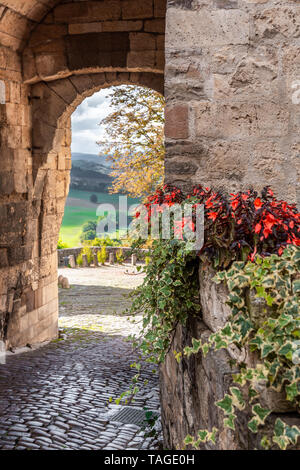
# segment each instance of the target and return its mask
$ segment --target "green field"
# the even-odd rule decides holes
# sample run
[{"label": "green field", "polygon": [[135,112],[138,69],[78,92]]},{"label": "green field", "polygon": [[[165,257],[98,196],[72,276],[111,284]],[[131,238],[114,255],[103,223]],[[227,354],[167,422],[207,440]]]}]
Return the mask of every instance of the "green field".
[{"label": "green field", "polygon": [[[98,204],[112,204],[116,209],[118,215],[119,211],[119,195],[115,194],[111,195],[107,193],[100,193],[77,190],[70,190],[66,203],[64,215],[60,233],[60,237],[64,243],[65,243],[70,247],[77,247],[81,245],[80,241],[80,237],[82,230],[82,225],[90,220],[97,220],[96,210],[98,206],[90,207],[85,207],[90,200],[90,196],[96,193],[98,200]],[[128,206],[141,202],[137,199],[128,198]]]}]

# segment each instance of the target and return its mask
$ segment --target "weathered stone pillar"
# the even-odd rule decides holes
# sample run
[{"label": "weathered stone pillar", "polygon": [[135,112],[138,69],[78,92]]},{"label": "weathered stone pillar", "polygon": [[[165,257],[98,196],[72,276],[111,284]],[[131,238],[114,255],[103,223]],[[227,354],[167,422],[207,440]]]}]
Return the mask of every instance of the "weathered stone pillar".
[{"label": "weathered stone pillar", "polygon": [[94,267],[98,267],[99,265],[97,253],[94,253],[93,257]]},{"label": "weathered stone pillar", "polygon": [[86,254],[82,254],[82,267],[89,267],[89,265],[88,261],[87,256]]}]

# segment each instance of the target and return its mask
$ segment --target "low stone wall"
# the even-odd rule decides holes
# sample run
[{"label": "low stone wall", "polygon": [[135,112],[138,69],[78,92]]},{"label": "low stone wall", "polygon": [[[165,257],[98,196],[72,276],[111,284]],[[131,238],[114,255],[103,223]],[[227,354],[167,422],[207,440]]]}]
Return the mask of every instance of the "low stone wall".
[{"label": "low stone wall", "polygon": [[[74,254],[76,261],[81,252],[82,247],[78,247],[76,248],[69,248],[57,250],[58,252],[58,266],[64,266],[64,259]],[[125,261],[130,261],[132,249],[128,247],[119,247],[110,246],[106,247],[107,257],[109,257],[109,253],[113,253],[115,256],[116,252],[121,250]],[[144,261],[146,255],[148,250],[144,249],[140,249],[135,251],[138,261]],[[101,250],[101,247],[91,247],[94,254]]]},{"label": "low stone wall", "polygon": [[160,370],[162,420],[165,447],[169,449],[182,449],[184,439],[188,433],[194,437],[201,428],[211,430],[214,426],[219,429],[216,445],[209,443],[202,445],[201,449],[236,450],[242,450],[260,448],[260,441],[263,435],[268,435],[270,441],[273,430],[273,423],[279,415],[286,423],[300,425],[300,416],[294,409],[287,409],[288,403],[284,400],[284,407],[281,394],[270,393],[266,396],[262,396],[262,405],[267,407],[271,400],[278,413],[270,415],[262,432],[255,435],[246,427],[251,410],[240,412],[237,416],[235,431],[223,427],[224,412],[215,406],[215,402],[222,399],[232,384],[232,374],[238,370],[231,365],[230,359],[235,359],[255,365],[255,358],[246,352],[232,349],[209,352],[205,358],[200,353],[189,358],[184,357],[178,365],[174,355],[174,351],[182,351],[185,346],[191,346],[192,338],[201,338],[204,342],[212,332],[224,325],[231,311],[226,304],[226,287],[212,283],[212,272],[200,272],[200,295],[203,314],[201,318],[190,318],[185,327],[178,325],[171,348]]}]

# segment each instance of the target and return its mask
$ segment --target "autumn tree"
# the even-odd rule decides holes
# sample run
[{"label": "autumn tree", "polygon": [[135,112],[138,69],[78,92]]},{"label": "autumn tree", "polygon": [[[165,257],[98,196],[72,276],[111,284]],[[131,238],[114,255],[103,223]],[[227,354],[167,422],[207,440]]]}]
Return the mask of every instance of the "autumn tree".
[{"label": "autumn tree", "polygon": [[163,183],[164,173],[164,108],[165,102],[163,96],[156,92],[147,88],[128,85],[114,87],[110,95],[112,111],[108,116],[101,121],[100,125],[105,127],[105,132],[103,140],[97,143],[101,148],[101,152],[111,164],[113,181],[110,190],[111,194],[123,192],[132,197],[143,197],[150,193]]}]

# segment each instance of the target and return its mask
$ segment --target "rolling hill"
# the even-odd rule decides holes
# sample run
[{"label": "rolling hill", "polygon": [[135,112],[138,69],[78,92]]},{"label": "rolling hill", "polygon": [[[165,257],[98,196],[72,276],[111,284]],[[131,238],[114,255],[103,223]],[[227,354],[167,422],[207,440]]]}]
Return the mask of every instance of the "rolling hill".
[{"label": "rolling hill", "polygon": [[113,179],[109,176],[110,170],[109,163],[104,159],[106,158],[94,154],[72,153],[72,159],[71,180],[70,189],[87,191],[104,192],[108,192],[108,189]]}]

